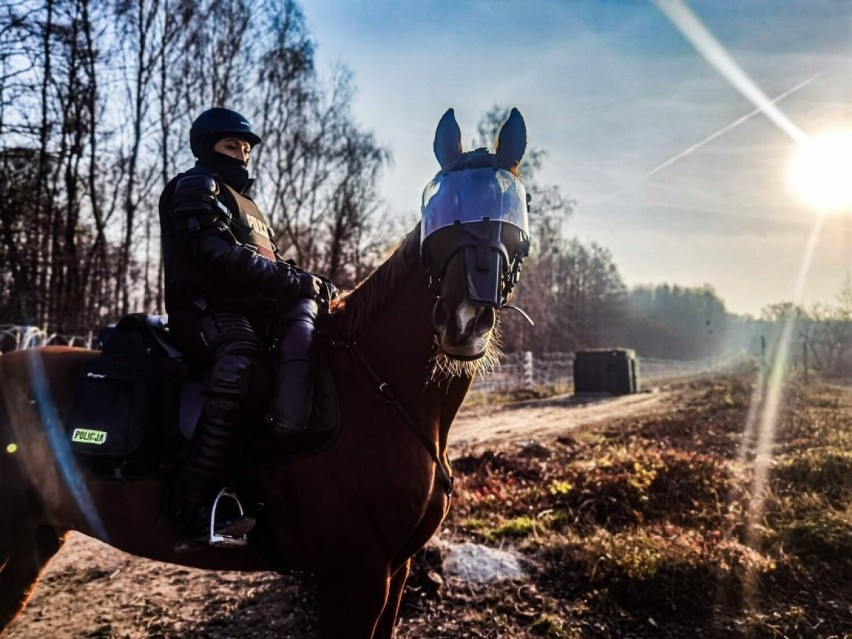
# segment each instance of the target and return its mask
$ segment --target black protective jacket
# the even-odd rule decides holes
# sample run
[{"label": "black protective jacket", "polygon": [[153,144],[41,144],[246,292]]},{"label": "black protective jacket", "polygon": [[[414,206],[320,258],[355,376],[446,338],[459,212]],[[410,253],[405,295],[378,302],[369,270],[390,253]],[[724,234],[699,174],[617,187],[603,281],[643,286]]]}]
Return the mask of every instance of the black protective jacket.
[{"label": "black protective jacket", "polygon": [[301,285],[300,272],[280,257],[263,214],[250,198],[236,191],[205,166],[198,166],[177,176],[166,185],[159,203],[165,277],[165,305],[168,314],[209,309],[250,312],[280,308],[299,297]]}]

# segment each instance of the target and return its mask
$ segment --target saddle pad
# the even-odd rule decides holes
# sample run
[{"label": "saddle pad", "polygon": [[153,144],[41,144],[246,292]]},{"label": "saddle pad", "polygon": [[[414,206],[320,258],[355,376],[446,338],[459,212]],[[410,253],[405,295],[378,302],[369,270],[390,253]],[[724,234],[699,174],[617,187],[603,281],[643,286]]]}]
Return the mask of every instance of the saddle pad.
[{"label": "saddle pad", "polygon": [[[317,378],[310,420],[306,435],[295,443],[288,443],[285,450],[275,444],[275,439],[264,428],[261,432],[259,451],[267,451],[261,454],[265,461],[280,461],[307,456],[330,445],[339,430],[340,424],[340,409],[333,378],[325,357],[320,353]],[[201,384],[199,380],[188,380],[182,388],[179,415],[180,433],[189,441],[192,437],[201,411]]]}]

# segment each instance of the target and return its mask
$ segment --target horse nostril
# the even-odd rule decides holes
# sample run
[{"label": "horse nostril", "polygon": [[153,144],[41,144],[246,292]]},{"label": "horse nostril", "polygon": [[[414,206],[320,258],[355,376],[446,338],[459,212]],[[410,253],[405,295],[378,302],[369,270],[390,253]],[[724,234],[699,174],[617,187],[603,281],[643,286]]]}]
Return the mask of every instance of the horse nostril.
[{"label": "horse nostril", "polygon": [[446,326],[448,316],[444,308],[444,304],[440,297],[436,301],[433,310],[433,326],[437,328]]},{"label": "horse nostril", "polygon": [[484,334],[493,328],[496,318],[496,314],[494,309],[490,307],[483,307],[476,319],[474,329],[479,334]]}]

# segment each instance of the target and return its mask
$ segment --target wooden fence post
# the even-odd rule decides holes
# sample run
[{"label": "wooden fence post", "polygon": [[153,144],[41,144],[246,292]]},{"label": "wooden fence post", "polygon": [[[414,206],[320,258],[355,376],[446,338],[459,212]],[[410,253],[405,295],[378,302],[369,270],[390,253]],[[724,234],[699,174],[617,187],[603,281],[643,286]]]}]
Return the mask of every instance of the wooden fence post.
[{"label": "wooden fence post", "polygon": [[533,355],[531,351],[525,351],[523,357],[523,387],[525,391],[530,392],[534,391],[534,381],[533,376],[534,372],[533,365]]}]

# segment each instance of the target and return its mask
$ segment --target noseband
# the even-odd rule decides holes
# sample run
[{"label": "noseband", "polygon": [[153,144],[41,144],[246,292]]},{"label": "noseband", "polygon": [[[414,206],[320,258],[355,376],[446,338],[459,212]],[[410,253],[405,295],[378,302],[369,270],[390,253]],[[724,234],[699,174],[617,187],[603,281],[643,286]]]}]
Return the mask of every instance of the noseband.
[{"label": "noseband", "polygon": [[[461,253],[465,259],[465,268],[469,282],[479,283],[480,286],[473,285],[474,295],[468,290],[468,301],[476,306],[489,307],[499,310],[506,306],[509,297],[518,282],[523,262],[529,253],[530,243],[527,235],[522,233],[521,239],[511,253],[502,238],[502,222],[494,222],[485,216],[481,222],[463,222],[455,219],[451,230],[446,228],[445,233],[452,233],[450,241],[453,247],[436,269],[431,256],[426,250],[422,252],[422,262],[426,272],[428,288],[436,298],[440,297],[441,287],[451,261]],[[482,282],[483,278],[494,277],[497,274],[500,282],[495,282],[498,289],[496,298],[487,299],[475,293],[489,286],[489,281]],[[495,258],[499,267],[499,274],[494,272]]]}]

